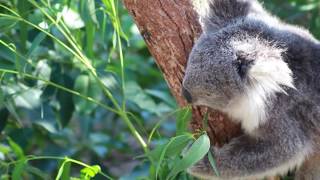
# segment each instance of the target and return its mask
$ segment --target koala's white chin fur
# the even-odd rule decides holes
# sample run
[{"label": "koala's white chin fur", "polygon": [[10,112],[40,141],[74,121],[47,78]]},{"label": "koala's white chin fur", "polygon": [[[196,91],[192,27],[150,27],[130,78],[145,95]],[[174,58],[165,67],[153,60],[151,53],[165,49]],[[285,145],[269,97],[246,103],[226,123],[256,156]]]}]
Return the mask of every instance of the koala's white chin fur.
[{"label": "koala's white chin fur", "polygon": [[[233,43],[234,47],[240,51],[257,54],[256,57],[258,57],[249,71],[248,76],[250,84],[247,88],[245,93],[233,99],[223,111],[227,113],[232,119],[240,121],[244,130],[250,134],[257,128],[266,121],[267,117],[266,109],[268,105],[272,105],[272,100],[276,93],[286,93],[283,87],[295,88],[293,84],[292,72],[285,61],[283,61],[282,54],[284,50],[274,46],[267,42],[261,43],[262,41],[258,38],[248,39],[247,40]],[[253,41],[260,41],[260,43],[252,42]],[[244,47],[246,49],[240,49]]]}]

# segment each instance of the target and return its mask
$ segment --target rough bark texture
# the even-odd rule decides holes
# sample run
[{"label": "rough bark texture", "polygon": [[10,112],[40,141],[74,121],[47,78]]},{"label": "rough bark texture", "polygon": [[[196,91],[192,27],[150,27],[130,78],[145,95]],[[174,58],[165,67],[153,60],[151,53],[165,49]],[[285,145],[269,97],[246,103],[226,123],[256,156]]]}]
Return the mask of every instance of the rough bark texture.
[{"label": "rough bark texture", "polygon": [[[151,53],[155,59],[165,78],[172,92],[180,106],[184,106],[187,104],[181,94],[181,85],[184,75],[184,71],[186,66],[189,53],[191,50],[195,41],[201,33],[201,29],[195,12],[193,9],[189,0],[124,0],[124,3],[128,10],[134,19],[141,33],[144,38]],[[208,133],[211,139],[216,145],[220,145],[224,143],[234,136],[240,133],[240,128],[236,125],[227,120],[223,114],[209,110],[209,126]],[[207,108],[193,107],[193,120],[191,124],[192,131],[196,131],[201,129],[203,116]]]}]

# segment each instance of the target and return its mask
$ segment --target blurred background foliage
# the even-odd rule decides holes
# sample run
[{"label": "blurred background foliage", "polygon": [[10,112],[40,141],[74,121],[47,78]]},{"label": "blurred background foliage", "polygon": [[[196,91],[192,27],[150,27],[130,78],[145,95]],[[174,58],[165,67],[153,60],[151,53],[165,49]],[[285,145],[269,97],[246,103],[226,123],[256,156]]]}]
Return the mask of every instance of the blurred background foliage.
[{"label": "blurred background foliage", "polygon": [[[154,61],[148,51],[145,44],[131,18],[118,0],[0,0],[0,145],[0,179],[67,179],[71,177],[85,179],[92,177],[105,180],[106,174],[94,176],[101,171],[117,179],[134,179],[141,178],[150,179],[160,172],[158,165],[153,166],[152,156],[161,161],[165,160],[160,152],[147,153],[151,149],[168,141],[171,136],[186,134],[186,125],[190,115],[189,109],[179,109]],[[304,26],[320,39],[320,1],[316,0],[267,0],[262,2],[268,9],[286,21]],[[189,134],[180,136],[184,140],[189,140]],[[100,166],[90,166],[86,164],[96,164]],[[191,178],[185,175],[178,178]],[[162,166],[171,167],[163,162]],[[171,146],[166,146],[169,152]]]}]

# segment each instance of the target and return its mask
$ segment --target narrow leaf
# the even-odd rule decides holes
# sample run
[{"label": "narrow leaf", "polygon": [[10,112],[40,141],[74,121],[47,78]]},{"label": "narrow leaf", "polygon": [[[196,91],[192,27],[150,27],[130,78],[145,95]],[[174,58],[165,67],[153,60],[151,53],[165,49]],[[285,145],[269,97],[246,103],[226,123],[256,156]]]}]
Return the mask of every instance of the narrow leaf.
[{"label": "narrow leaf", "polygon": [[5,108],[1,108],[1,105],[0,108],[0,134],[5,127],[7,123],[9,115],[9,111]]},{"label": "narrow leaf", "polygon": [[12,180],[21,180],[22,178],[22,176],[26,168],[27,162],[28,161],[24,158],[20,160],[19,161],[15,166],[13,170],[12,176]]},{"label": "narrow leaf", "polygon": [[177,174],[193,165],[203,158],[208,152],[210,148],[210,141],[208,136],[206,135],[208,134],[204,134],[198,138],[192,145],[185,154],[182,159],[179,160],[175,162],[171,171],[167,178],[168,179],[174,178]]},{"label": "narrow leaf", "polygon": [[192,112],[190,107],[185,107],[187,108],[184,108],[180,111],[178,113],[176,123],[177,129],[176,134],[179,135],[180,135],[186,132],[187,131],[189,122],[192,116]]},{"label": "narrow leaf", "polygon": [[17,156],[18,159],[23,159],[25,156],[23,151],[21,147],[9,137],[7,139],[11,148],[16,156]]},{"label": "narrow leaf", "polygon": [[216,175],[217,176],[218,176],[219,178],[220,174],[217,168],[215,159],[214,159],[211,151],[209,151],[208,154],[208,159],[212,168]]}]

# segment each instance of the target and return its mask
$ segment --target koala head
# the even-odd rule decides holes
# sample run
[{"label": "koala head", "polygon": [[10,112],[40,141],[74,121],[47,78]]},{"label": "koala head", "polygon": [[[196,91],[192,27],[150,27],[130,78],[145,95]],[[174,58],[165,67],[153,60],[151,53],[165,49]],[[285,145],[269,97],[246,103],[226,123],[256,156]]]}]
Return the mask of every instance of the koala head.
[{"label": "koala head", "polygon": [[234,100],[244,95],[254,88],[261,88],[262,94],[263,95],[269,91],[277,91],[281,89],[280,85],[287,85],[291,86],[292,81],[291,72],[284,60],[284,56],[285,50],[280,48],[265,40],[261,39],[257,36],[253,36],[230,32],[222,31],[217,33],[203,34],[195,45],[189,57],[188,63],[183,83],[184,93],[188,100],[193,103],[199,105],[206,105],[221,110],[223,109]]},{"label": "koala head", "polygon": [[[209,15],[203,16],[203,22],[208,23],[210,25],[203,24],[204,31],[194,46],[189,58],[183,82],[183,94],[190,103],[197,105],[203,105],[222,111],[239,120],[258,119],[262,120],[265,115],[264,110],[268,103],[268,99],[278,92],[284,92],[284,87],[294,87],[293,82],[292,73],[286,62],[286,48],[275,41],[259,36],[261,26],[258,25],[256,30],[253,23],[240,13],[241,16],[233,20],[218,17],[214,18]],[[251,122],[252,128],[257,126],[259,122]],[[251,29],[246,28],[246,23],[250,25]],[[248,8],[244,8],[248,13]],[[222,14],[220,13],[210,13],[213,14]],[[214,11],[213,8],[208,10]],[[219,24],[223,24],[220,28]]]}]

